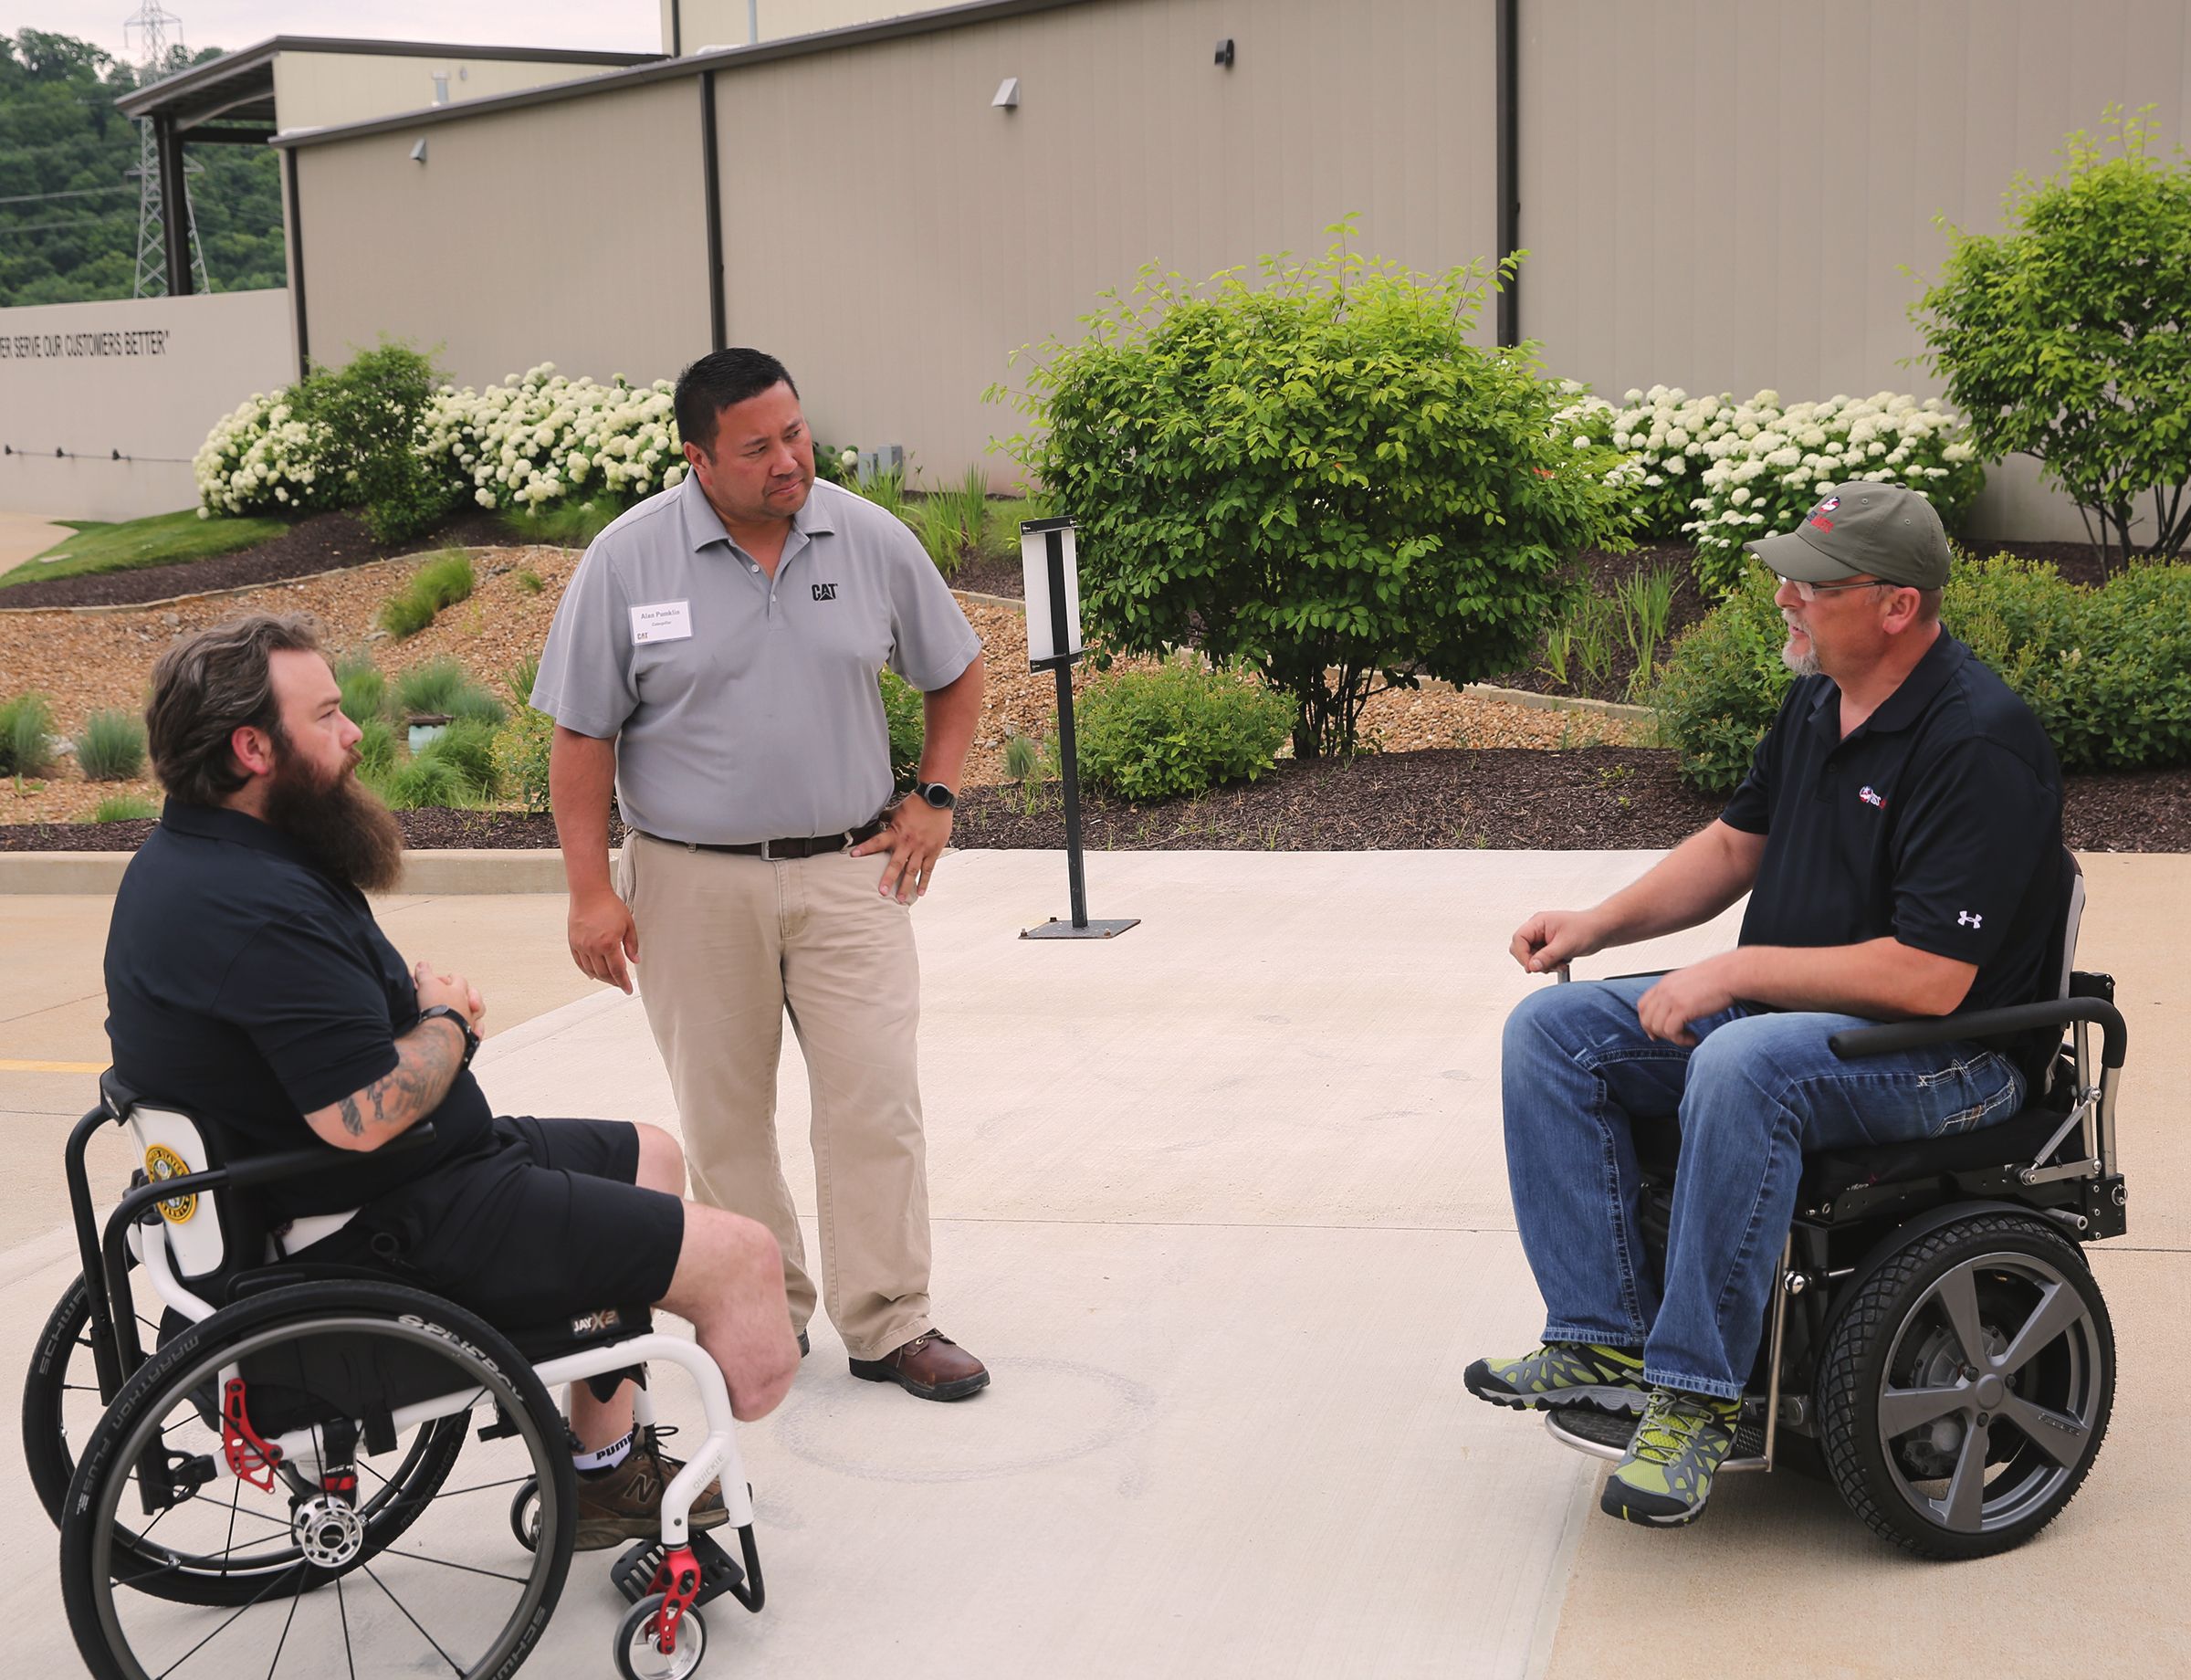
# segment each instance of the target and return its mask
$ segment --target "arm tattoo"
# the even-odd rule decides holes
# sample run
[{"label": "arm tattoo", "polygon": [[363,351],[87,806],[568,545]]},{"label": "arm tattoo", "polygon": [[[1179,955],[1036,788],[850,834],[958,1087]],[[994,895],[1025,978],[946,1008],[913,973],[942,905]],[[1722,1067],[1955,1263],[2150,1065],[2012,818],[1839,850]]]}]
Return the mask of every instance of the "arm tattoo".
[{"label": "arm tattoo", "polygon": [[371,1104],[371,1123],[385,1134],[402,1130],[425,1116],[446,1097],[462,1060],[463,1040],[431,1022],[409,1033],[397,1042],[399,1065],[388,1074],[339,1104],[340,1118],[346,1130],[353,1137],[364,1137],[368,1122],[360,1103]]}]

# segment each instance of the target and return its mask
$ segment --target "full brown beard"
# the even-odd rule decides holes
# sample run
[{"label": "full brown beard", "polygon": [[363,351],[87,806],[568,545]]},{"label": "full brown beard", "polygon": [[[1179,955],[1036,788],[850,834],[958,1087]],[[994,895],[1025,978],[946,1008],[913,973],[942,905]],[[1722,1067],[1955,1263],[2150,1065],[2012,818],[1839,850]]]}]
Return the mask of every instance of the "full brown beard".
[{"label": "full brown beard", "polygon": [[367,892],[386,890],[397,882],[403,868],[404,836],[397,819],[380,799],[355,780],[356,756],[325,782],[315,778],[310,768],[285,747],[281,748],[264,805],[266,821],[300,844],[326,874]]}]

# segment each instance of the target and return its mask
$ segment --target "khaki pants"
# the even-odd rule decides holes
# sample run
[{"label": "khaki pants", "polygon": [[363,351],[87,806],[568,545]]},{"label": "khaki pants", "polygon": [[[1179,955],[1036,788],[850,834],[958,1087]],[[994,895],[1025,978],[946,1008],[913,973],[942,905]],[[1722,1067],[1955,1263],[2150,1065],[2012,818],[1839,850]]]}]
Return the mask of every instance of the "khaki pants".
[{"label": "khaki pants", "polygon": [[877,891],[886,855],[854,857],[844,852],[785,862],[698,850],[633,834],[623,849],[616,881],[639,930],[639,990],[678,1104],[693,1188],[698,1200],[763,1222],[781,1243],[793,1324],[804,1327],[817,1298],[778,1151],[773,1120],[783,1019],[788,1012],[809,1070],[820,1233],[822,1300],[854,1359],[878,1359],[929,1328],[930,1258],[923,1129],[917,1074],[918,970],[908,909]]}]

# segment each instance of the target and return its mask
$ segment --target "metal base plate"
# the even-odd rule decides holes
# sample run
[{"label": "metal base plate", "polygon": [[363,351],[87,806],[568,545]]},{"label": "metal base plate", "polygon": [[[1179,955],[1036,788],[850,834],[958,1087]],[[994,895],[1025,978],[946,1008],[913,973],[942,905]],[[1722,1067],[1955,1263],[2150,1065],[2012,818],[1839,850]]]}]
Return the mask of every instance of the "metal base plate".
[{"label": "metal base plate", "polygon": [[[1625,1454],[1640,1417],[1607,1412],[1578,1405],[1546,1410],[1546,1423],[1549,1433],[1565,1445],[1609,1461],[1619,1461]],[[1763,1418],[1756,1407],[1745,1405],[1732,1453],[1721,1467],[1724,1471],[1765,1469]]]},{"label": "metal base plate", "polygon": [[1105,939],[1113,938],[1139,924],[1139,919],[1100,920],[1092,919],[1084,926],[1076,928],[1069,921],[1053,918],[1042,924],[1023,929],[1021,938],[1032,940]]},{"label": "metal base plate", "polygon": [[[726,1592],[735,1591],[745,1581],[745,1570],[705,1531],[689,1531],[687,1543],[702,1570],[702,1582],[695,1605],[704,1605]],[[654,1590],[653,1580],[666,1554],[661,1539],[638,1540],[619,1556],[612,1570],[613,1583],[627,1603],[635,1603]]]}]

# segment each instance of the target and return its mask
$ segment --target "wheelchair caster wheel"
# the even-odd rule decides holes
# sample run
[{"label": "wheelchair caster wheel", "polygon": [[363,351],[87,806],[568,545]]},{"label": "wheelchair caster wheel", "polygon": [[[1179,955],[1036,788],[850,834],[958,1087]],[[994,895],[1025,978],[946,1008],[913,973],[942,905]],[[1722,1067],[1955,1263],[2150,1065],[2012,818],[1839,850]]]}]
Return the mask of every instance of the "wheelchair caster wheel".
[{"label": "wheelchair caster wheel", "polygon": [[529,1551],[537,1549],[540,1529],[540,1496],[537,1479],[528,1477],[512,1498],[509,1509],[509,1524],[516,1540]]},{"label": "wheelchair caster wheel", "polygon": [[697,1671],[705,1654],[706,1631],[697,1611],[687,1610],[676,1624],[675,1651],[666,1653],[659,1648],[656,1633],[651,1624],[665,1602],[664,1594],[651,1594],[634,1603],[620,1623],[612,1650],[618,1674],[625,1680],[683,1680]]}]

